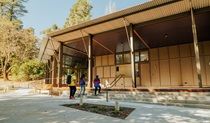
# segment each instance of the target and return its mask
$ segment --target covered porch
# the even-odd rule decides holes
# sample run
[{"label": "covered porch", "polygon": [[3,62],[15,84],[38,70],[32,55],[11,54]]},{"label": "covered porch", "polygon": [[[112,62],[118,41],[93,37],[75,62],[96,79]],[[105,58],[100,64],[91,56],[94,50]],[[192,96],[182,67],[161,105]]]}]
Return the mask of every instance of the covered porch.
[{"label": "covered porch", "polygon": [[48,78],[47,83],[51,83],[57,87],[61,87],[65,86],[65,76],[69,70],[76,70],[78,79],[82,73],[87,73],[88,87],[92,87],[92,81],[95,75],[99,75],[101,79],[101,83],[105,86],[107,81],[110,82],[114,81],[117,76],[122,75],[124,76],[115,84],[114,88],[150,88],[154,87],[158,88],[189,87],[210,87],[210,11],[210,0],[155,0],[104,16],[49,34],[42,42],[39,55],[39,60],[45,62],[47,67],[46,78]]}]

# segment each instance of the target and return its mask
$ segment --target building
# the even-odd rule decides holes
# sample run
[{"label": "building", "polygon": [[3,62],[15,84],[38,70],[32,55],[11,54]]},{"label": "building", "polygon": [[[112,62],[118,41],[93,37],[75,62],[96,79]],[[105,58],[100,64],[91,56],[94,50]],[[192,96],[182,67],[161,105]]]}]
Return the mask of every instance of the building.
[{"label": "building", "polygon": [[47,63],[47,78],[51,78],[47,82],[59,87],[63,86],[66,73],[61,71],[76,70],[79,78],[81,73],[88,73],[89,88],[92,86],[92,81],[95,75],[99,75],[104,85],[105,85],[106,81],[111,82],[117,78],[120,78],[116,83],[115,87],[122,88],[155,87],[184,87],[195,86],[197,87],[210,86],[210,4],[210,0],[155,0],[123,10],[92,20],[49,34],[42,42],[39,54],[39,60]]}]

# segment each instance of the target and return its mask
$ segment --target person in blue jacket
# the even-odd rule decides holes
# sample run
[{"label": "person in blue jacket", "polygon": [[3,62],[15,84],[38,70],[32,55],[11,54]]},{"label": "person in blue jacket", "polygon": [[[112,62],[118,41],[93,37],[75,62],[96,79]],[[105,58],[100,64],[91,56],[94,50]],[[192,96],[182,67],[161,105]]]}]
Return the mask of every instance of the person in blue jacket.
[{"label": "person in blue jacket", "polygon": [[80,86],[80,92],[78,96],[78,98],[81,94],[84,95],[85,95],[86,87],[86,85],[85,74],[82,74],[81,78],[80,76],[80,84],[79,82]]},{"label": "person in blue jacket", "polygon": [[99,76],[97,74],[95,78],[94,77],[94,82],[95,92],[95,96],[97,96],[97,89],[99,94],[101,90],[101,89]]}]

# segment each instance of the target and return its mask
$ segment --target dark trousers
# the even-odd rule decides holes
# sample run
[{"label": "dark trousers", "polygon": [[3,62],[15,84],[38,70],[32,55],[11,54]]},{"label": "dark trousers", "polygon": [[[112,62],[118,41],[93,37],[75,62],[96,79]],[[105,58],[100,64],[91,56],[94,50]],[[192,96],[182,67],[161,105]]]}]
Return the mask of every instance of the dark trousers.
[{"label": "dark trousers", "polygon": [[[99,94],[100,93],[101,89],[100,85],[99,87],[95,87],[95,96],[97,92],[97,89]],[[98,89],[98,88],[99,88],[100,89]]]},{"label": "dark trousers", "polygon": [[76,91],[76,86],[69,86],[70,90],[70,96],[74,96]]}]

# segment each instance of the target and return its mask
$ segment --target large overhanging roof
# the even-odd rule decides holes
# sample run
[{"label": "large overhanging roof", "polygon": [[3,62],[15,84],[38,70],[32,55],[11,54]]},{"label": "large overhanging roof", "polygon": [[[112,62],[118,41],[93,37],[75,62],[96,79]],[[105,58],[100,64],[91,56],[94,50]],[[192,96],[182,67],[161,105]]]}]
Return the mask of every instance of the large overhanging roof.
[{"label": "large overhanging roof", "polygon": [[[95,19],[73,26],[67,28],[50,34],[47,36],[51,37],[60,42],[68,42],[72,40],[80,38],[83,36],[87,36],[90,34],[95,35],[104,32],[124,27],[124,18],[125,20],[127,25],[132,24],[137,24],[146,22],[157,19],[162,18],[169,16],[187,12],[190,11],[191,7],[189,1],[190,0],[155,0],[123,10]],[[208,7],[210,6],[210,0],[192,0],[192,5],[194,10],[198,9]]]},{"label": "large overhanging roof", "polygon": [[[79,38],[80,42],[83,38],[82,39],[83,36],[86,41],[89,35],[97,36],[105,32],[108,32],[114,30],[125,28],[125,23],[127,27],[131,24],[135,25],[139,25],[143,24],[148,23],[155,20],[160,20],[164,18],[170,17],[187,13],[188,17],[190,14],[191,6],[189,1],[192,1],[192,7],[194,11],[200,10],[209,9],[210,5],[210,0],[155,0],[142,4],[123,10],[92,20],[76,25],[66,28],[62,30],[51,33],[47,36],[49,36],[43,43],[42,41],[41,47],[45,49],[40,49],[39,58],[39,60],[45,61],[51,57],[48,57],[52,55],[52,51],[57,50],[58,50],[59,46],[58,42],[62,42],[65,44],[71,43],[71,41],[73,45]],[[50,41],[53,43],[45,43],[48,42]],[[83,44],[77,44],[81,46]],[[83,52],[84,50],[84,46],[83,48]],[[188,26],[189,28],[189,23]]]}]

